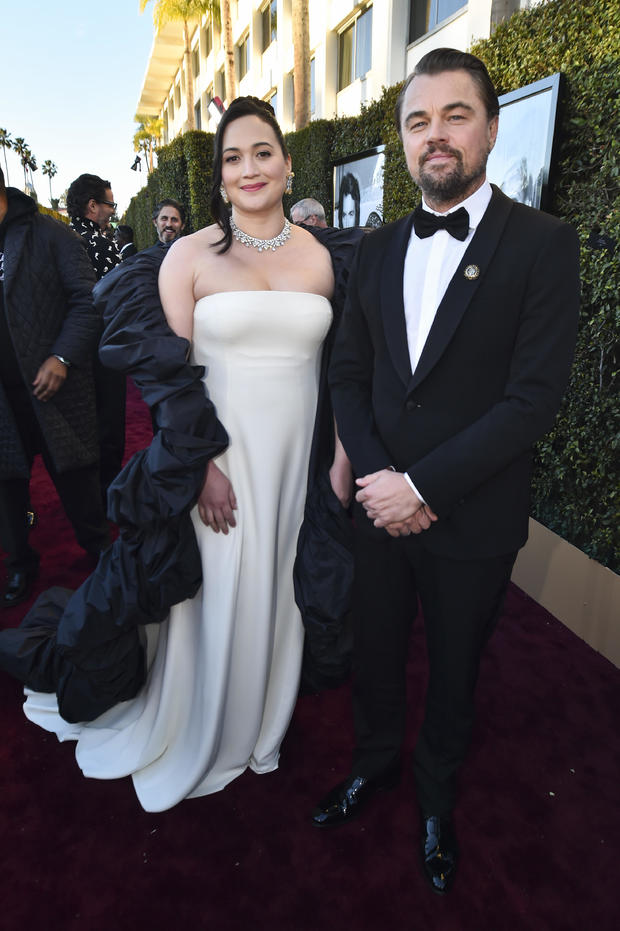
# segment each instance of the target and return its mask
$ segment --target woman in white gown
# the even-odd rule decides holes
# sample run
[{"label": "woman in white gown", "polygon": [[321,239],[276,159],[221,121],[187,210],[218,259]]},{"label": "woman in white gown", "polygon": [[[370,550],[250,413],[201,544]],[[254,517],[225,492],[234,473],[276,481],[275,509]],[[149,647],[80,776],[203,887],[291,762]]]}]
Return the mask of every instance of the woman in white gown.
[{"label": "woman in white gown", "polygon": [[[329,254],[309,233],[286,222],[281,199],[292,178],[290,157],[270,106],[253,98],[238,98],[224,114],[216,136],[211,210],[219,222],[175,243],[165,260],[159,275],[160,297],[171,329],[192,342],[192,361],[205,367],[205,389],[230,437],[227,451],[209,462],[202,492],[192,517],[202,557],[203,585],[196,597],[173,607],[167,622],[147,628],[149,671],[145,686],[135,699],[121,703],[88,724],[70,725],[59,716],[55,696],[30,693],[25,706],[27,717],[64,739],[77,739],[76,758],[86,776],[105,779],[131,775],[142,807],[151,811],[165,810],[183,799],[219,791],[248,767],[261,774],[277,768],[279,750],[296,702],[304,634],[293,591],[293,564],[303,512],[308,464],[316,408],[321,348],[331,323],[332,268]],[[339,445],[331,475],[334,489],[343,502],[350,493],[350,469]]]}]

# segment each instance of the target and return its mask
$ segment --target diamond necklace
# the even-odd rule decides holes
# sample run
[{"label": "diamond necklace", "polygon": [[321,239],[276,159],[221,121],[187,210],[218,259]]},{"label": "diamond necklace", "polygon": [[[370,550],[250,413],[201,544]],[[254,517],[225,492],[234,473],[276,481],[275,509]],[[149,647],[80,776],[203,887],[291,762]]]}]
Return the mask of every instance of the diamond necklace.
[{"label": "diamond necklace", "polygon": [[230,219],[231,231],[236,240],[247,247],[251,247],[256,249],[260,252],[268,250],[274,251],[285,243],[290,238],[291,232],[291,223],[285,218],[283,229],[278,235],[270,239],[265,240],[251,236],[238,228],[232,216]]}]

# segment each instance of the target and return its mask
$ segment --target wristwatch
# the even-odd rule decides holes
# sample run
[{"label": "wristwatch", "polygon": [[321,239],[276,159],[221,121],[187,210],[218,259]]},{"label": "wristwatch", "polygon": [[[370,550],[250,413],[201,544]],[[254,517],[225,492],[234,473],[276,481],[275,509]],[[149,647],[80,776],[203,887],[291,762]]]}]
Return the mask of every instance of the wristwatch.
[{"label": "wristwatch", "polygon": [[72,364],[72,363],[59,354],[55,353],[51,354],[55,358],[68,368],[70,368]]}]

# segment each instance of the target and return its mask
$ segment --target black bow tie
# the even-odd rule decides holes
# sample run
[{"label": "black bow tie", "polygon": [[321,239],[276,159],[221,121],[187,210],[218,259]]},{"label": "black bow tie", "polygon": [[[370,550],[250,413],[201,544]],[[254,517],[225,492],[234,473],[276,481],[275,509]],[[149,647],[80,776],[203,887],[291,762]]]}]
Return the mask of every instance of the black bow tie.
[{"label": "black bow tie", "polygon": [[453,212],[442,215],[435,215],[425,210],[419,205],[414,209],[413,220],[415,232],[418,237],[423,239],[431,236],[439,230],[446,230],[452,236],[461,241],[465,240],[469,232],[469,215],[464,206]]}]

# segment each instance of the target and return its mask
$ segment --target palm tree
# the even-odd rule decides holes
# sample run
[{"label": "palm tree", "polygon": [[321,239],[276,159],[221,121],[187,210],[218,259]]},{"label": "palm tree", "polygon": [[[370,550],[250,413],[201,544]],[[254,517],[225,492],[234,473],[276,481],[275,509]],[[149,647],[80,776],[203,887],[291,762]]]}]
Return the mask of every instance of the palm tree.
[{"label": "palm tree", "polygon": [[[187,96],[187,120],[189,129],[195,129],[194,98],[194,92],[193,75],[191,65],[191,53],[189,23],[200,19],[203,14],[216,12],[217,4],[214,0],[154,0],[153,19],[157,33],[168,22],[183,22],[184,54]],[[140,0],[140,12],[143,13],[150,0]]]},{"label": "palm tree", "polygon": [[[38,170],[37,162],[35,157],[29,148],[27,147],[22,157],[22,163],[24,168],[25,184],[25,191],[37,201],[37,195],[34,187],[33,172]],[[30,182],[28,182],[28,173],[30,177]]]},{"label": "palm tree", "polygon": [[153,170],[153,154],[154,150],[157,146],[163,131],[163,121],[158,118],[137,113],[134,120],[140,124],[133,138],[134,148],[135,152],[143,151],[147,162],[147,169],[150,174]]},{"label": "palm tree", "polygon": [[36,157],[28,149],[28,156],[26,162],[26,167],[29,172],[31,184],[34,188],[33,173],[35,171],[39,169],[37,164]]},{"label": "palm tree", "polygon": [[224,50],[224,68],[225,90],[226,98],[229,105],[236,96],[236,82],[234,48],[233,39],[231,8],[231,4],[230,0],[220,0],[219,5],[219,12],[222,29],[223,44]]},{"label": "palm tree", "polygon": [[6,184],[9,185],[9,179],[8,166],[6,154],[6,150],[13,148],[13,143],[10,137],[10,134],[5,130],[7,129],[0,128],[0,146],[3,150],[5,163],[6,173]]},{"label": "palm tree", "polygon": [[53,206],[53,200],[51,182],[52,178],[57,174],[57,167],[52,161],[48,159],[42,165],[42,173],[48,176],[49,183],[50,197],[50,205]]},{"label": "palm tree", "polygon": [[309,34],[309,0],[292,0],[293,41],[294,61],[293,83],[294,89],[294,113],[295,129],[299,130],[306,126],[310,118],[310,57]]},{"label": "palm tree", "polygon": [[24,173],[24,186],[27,187],[26,163],[30,155],[30,151],[23,137],[16,137],[13,143],[13,148],[16,154],[21,161]]}]

